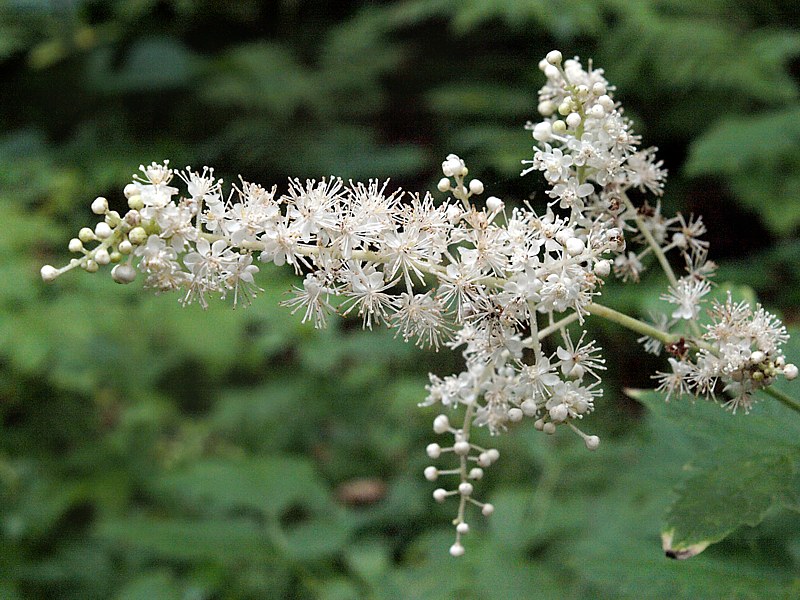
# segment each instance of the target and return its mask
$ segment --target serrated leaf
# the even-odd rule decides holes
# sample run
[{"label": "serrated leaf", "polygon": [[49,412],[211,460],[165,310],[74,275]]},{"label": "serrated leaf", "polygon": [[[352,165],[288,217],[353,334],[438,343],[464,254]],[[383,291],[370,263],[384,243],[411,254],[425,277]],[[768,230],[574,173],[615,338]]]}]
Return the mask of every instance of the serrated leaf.
[{"label": "serrated leaf", "polygon": [[664,551],[668,557],[682,559],[691,557],[703,551],[708,545],[720,541],[741,525],[754,526],[761,522],[768,510],[779,503],[786,493],[792,493],[794,466],[789,456],[770,453],[755,453],[749,456],[732,456],[723,451],[708,458],[714,465],[693,470],[693,474],[675,490],[679,496],[667,511],[662,538]]}]

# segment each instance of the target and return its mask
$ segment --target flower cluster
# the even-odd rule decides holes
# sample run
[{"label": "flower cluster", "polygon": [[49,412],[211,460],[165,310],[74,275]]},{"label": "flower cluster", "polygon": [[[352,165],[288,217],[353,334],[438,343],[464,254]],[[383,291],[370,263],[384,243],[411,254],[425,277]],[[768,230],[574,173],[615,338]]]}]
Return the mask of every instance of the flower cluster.
[{"label": "flower cluster", "polygon": [[[485,426],[493,435],[528,417],[536,429],[552,435],[561,425],[577,433],[591,451],[599,446],[599,437],[585,434],[576,424],[595,407],[605,366],[599,348],[580,326],[589,314],[611,319],[640,333],[647,351],[669,350],[672,372],[656,375],[667,396],[729,394],[728,407],[751,407],[754,391],[770,385],[780,373],[790,380],[798,374],[779,351],[788,336],[777,319],[762,309],[731,302],[714,305],[704,334],[698,322],[713,273],[701,218],[662,217],[659,201],[634,206],[627,193],[662,195],[666,173],[653,148],[642,149],[600,69],[585,69],[577,59],[564,61],[556,50],[539,64],[548,81],[539,93],[540,122],[527,124],[537,144],[522,174],[541,171],[549,186],[549,203],[537,211],[528,205],[509,207],[495,195],[477,202],[486,190],[457,155],[446,156],[437,189],[445,198],[387,190],[387,182],[354,183],[335,178],[290,182],[285,193],[243,181],[226,195],[212,169],[174,171],[167,161],[145,167],[124,190],[130,210],[124,216],[110,209],[104,197],[94,200],[91,210],[104,218],[93,228],[83,228],[68,246],[77,256],[65,268],[42,267],[46,282],[77,266],[91,272],[111,262],[114,281],[130,284],[141,272],[147,286],[160,291],[178,291],[182,302],[207,304],[209,295],[232,296],[234,303],[246,302],[260,290],[255,283],[256,261],[291,265],[304,279],[285,304],[319,328],[334,314],[359,316],[365,327],[386,326],[423,347],[459,349],[465,360],[463,372],[445,377],[431,376],[423,406],[442,406],[433,431],[454,438],[451,445],[430,444],[426,452],[435,461],[450,453],[458,460],[453,468],[426,467],[425,478],[454,477],[453,487],[434,490],[436,501],[459,497],[453,556],[465,552],[460,538],[469,531],[465,508],[472,504],[488,517],[494,507],[475,498],[475,484],[499,457],[498,451],[473,444],[472,428]],[[649,325],[597,303],[606,277],[638,281],[648,261],[660,263],[671,284],[662,298],[675,308]],[[678,279],[666,254],[679,254],[686,273]],[[460,426],[451,425],[452,414],[462,408]],[[171,185],[179,179],[186,193]]]}]

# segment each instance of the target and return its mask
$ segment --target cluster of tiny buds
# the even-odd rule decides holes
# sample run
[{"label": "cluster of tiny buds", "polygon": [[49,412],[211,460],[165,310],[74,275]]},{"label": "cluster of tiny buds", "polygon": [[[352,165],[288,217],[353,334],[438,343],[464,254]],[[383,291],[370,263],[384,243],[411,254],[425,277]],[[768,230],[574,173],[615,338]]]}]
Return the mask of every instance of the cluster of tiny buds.
[{"label": "cluster of tiny buds", "polygon": [[[136,207],[141,208],[141,197],[132,194],[135,190],[135,186],[129,185],[125,191],[131,209],[123,217],[116,211],[110,210],[108,200],[102,196],[94,199],[91,204],[91,211],[96,215],[104,217],[92,228],[84,227],[79,230],[77,237],[71,239],[68,244],[69,251],[83,256],[71,260],[66,266],[59,269],[49,265],[42,266],[40,274],[45,282],[51,282],[64,272],[78,266],[87,272],[94,273],[102,266],[113,264],[111,275],[114,281],[123,284],[130,283],[135,279],[137,271],[130,263],[130,258],[135,248],[147,241],[148,233],[142,225],[142,219]],[[97,244],[92,248],[87,248],[87,244]]]},{"label": "cluster of tiny buds", "polygon": [[[469,416],[465,421],[464,427],[458,430],[452,426],[447,415],[441,413],[433,420],[433,429],[435,433],[441,435],[449,433],[454,436],[453,446],[443,447],[437,443],[430,443],[425,450],[431,459],[439,459],[443,453],[453,453],[459,460],[458,467],[450,469],[440,469],[433,465],[424,468],[424,475],[427,480],[433,482],[438,480],[440,476],[457,476],[459,480],[457,487],[450,490],[441,487],[434,490],[432,495],[436,502],[443,503],[448,497],[455,496],[459,498],[458,514],[453,521],[456,531],[456,540],[450,548],[450,554],[455,557],[461,556],[466,552],[460,538],[469,532],[469,525],[466,520],[466,508],[469,503],[477,506],[486,518],[494,512],[494,506],[489,503],[480,502],[473,497],[475,483],[484,477],[484,470],[496,462],[500,455],[498,450],[494,448],[486,449],[471,443],[469,439]],[[477,466],[469,467],[472,462]]]}]

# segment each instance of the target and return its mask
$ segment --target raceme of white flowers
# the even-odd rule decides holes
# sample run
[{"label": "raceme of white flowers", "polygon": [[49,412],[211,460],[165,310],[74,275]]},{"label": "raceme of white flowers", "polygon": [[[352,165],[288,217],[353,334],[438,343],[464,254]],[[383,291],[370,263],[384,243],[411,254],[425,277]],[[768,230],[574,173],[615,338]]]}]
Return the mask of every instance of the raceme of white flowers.
[{"label": "raceme of white flowers", "polygon": [[[77,266],[91,272],[111,263],[113,280],[129,284],[141,273],[147,287],[179,293],[182,302],[207,305],[209,296],[233,297],[234,304],[247,303],[259,290],[255,281],[259,261],[291,266],[305,278],[285,304],[319,328],[334,314],[359,315],[365,327],[387,326],[421,346],[460,349],[466,362],[463,372],[441,378],[432,374],[422,406],[442,406],[432,428],[448,442],[429,444],[426,454],[436,462],[452,456],[449,469],[431,465],[423,473],[428,480],[446,482],[432,493],[436,502],[457,499],[456,538],[449,552],[462,555],[470,504],[487,517],[495,508],[476,497],[475,486],[500,453],[472,442],[473,427],[485,426],[493,435],[524,419],[533,419],[535,428],[549,434],[564,426],[578,434],[591,451],[599,446],[599,437],[585,433],[575,424],[595,408],[605,362],[595,341],[567,326],[592,314],[607,318],[641,333],[645,351],[668,351],[670,371],[653,376],[668,399],[687,395],[720,398],[729,409],[750,409],[755,392],[770,385],[780,375],[793,380],[799,371],[780,352],[788,334],[778,319],[761,308],[728,300],[703,311],[715,266],[707,258],[706,229],[700,217],[662,216],[659,200],[666,174],[654,148],[642,148],[601,69],[585,68],[577,59],[562,61],[561,53],[553,50],[539,65],[548,79],[538,96],[541,121],[527,125],[537,143],[522,173],[541,172],[550,186],[548,206],[510,208],[496,196],[479,201],[485,190],[481,181],[469,178],[465,161],[451,153],[442,164],[441,197],[387,191],[387,184],[372,180],[364,184],[336,178],[289,182],[287,193],[243,181],[226,196],[212,169],[174,171],[167,161],[145,167],[124,190],[130,209],[124,216],[110,209],[106,198],[97,198],[90,208],[104,219],[93,228],[83,228],[68,246],[77,256],[64,268],[43,267],[40,273],[46,282]],[[649,261],[660,264],[671,283],[663,298],[675,308],[648,325],[595,302],[607,277],[637,282]],[[666,253],[679,255],[685,271],[680,278],[674,274]],[[627,192],[656,196],[635,209]],[[546,353],[541,341],[552,336],[554,351]],[[698,323],[701,314],[710,314],[710,323],[702,328]],[[182,180],[186,193],[171,185]]]}]

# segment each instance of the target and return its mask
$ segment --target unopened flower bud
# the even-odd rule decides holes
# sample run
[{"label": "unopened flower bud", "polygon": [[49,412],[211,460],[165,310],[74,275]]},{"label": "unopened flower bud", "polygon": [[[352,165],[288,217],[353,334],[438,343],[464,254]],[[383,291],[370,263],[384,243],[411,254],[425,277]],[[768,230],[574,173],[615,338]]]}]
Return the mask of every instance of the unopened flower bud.
[{"label": "unopened flower bud", "polygon": [[478,195],[482,194],[484,191],[484,184],[480,180],[476,179],[472,179],[469,183],[469,190],[471,194]]},{"label": "unopened flower bud", "polygon": [[600,277],[605,277],[609,275],[611,270],[611,264],[609,260],[601,260],[596,262],[593,269],[594,273]]},{"label": "unopened flower bud", "polygon": [[119,284],[127,284],[132,282],[135,280],[137,273],[133,267],[127,264],[118,264],[112,268],[111,273],[112,279]]},{"label": "unopened flower bud", "polygon": [[609,96],[604,94],[599,97],[597,101],[599,105],[603,107],[605,111],[609,112],[613,109],[614,105],[614,101]]},{"label": "unopened flower bud", "polygon": [[433,424],[433,429],[435,433],[440,434],[447,432],[450,428],[449,420],[447,415],[441,414],[434,419]]},{"label": "unopened flower bud", "polygon": [[555,103],[549,100],[545,100],[547,101],[540,102],[537,107],[539,114],[546,117],[551,116],[556,109]]},{"label": "unopened flower bud", "polygon": [[465,548],[460,542],[456,542],[450,547],[449,552],[453,557],[462,557],[465,553]]},{"label": "unopened flower bud", "polygon": [[483,469],[476,467],[471,469],[468,476],[469,478],[475,480],[479,480],[483,478],[484,473]]},{"label": "unopened flower bud", "polygon": [[567,129],[566,123],[562,120],[555,120],[552,125],[552,129],[553,133],[559,135],[565,133]]},{"label": "unopened flower bud", "polygon": [[57,278],[59,274],[58,270],[54,267],[50,265],[44,265],[40,270],[40,274],[44,282],[49,283],[53,281]]},{"label": "unopened flower bud", "polygon": [[442,450],[440,445],[435,443],[427,444],[426,452],[429,457],[433,459],[437,459],[441,454]]},{"label": "unopened flower bud", "polygon": [[568,409],[566,405],[562,404],[559,404],[549,409],[549,414],[552,420],[558,422],[562,422],[567,418],[568,414]]},{"label": "unopened flower bud", "polygon": [[548,121],[542,121],[544,122],[537,123],[534,127],[532,133],[533,138],[540,142],[549,142],[552,138],[553,131],[552,130],[552,124]]},{"label": "unopened flower bud", "polygon": [[550,64],[544,68],[544,74],[550,79],[556,80],[560,78],[560,72],[558,68],[551,64]]},{"label": "unopened flower bud", "polygon": [[569,100],[565,100],[558,106],[558,113],[563,116],[570,114],[573,110],[572,104]]},{"label": "unopened flower bud", "polygon": [[796,379],[798,375],[798,367],[794,364],[790,363],[783,366],[783,374],[786,380],[790,381]]},{"label": "unopened flower bud", "polygon": [[96,240],[96,237],[92,229],[84,227],[79,230],[78,237],[81,242],[86,243]]},{"label": "unopened flower bud", "polygon": [[81,252],[84,248],[83,244],[80,239],[76,238],[72,238],[69,243],[68,247],[69,251],[74,253]]},{"label": "unopened flower bud", "polygon": [[95,227],[94,233],[97,238],[102,240],[107,238],[112,235],[112,229],[108,224],[104,222],[99,222]]},{"label": "unopened flower bud", "polygon": [[463,523],[459,523],[456,527],[456,530],[458,533],[463,535],[468,533],[469,531],[469,525],[465,522],[461,522]]},{"label": "unopened flower bud", "polygon": [[432,482],[437,480],[439,475],[438,469],[434,466],[429,466],[424,469],[424,475],[427,480]]},{"label": "unopened flower bud", "polygon": [[498,450],[493,448],[489,448],[491,449],[486,450],[486,454],[488,455],[489,459],[492,463],[496,462],[499,459],[500,455]]},{"label": "unopened flower bud", "polygon": [[134,196],[140,194],[139,187],[133,183],[129,183],[124,188],[123,192],[126,198],[129,199]]},{"label": "unopened flower bud", "polygon": [[123,255],[128,255],[132,252],[133,246],[128,240],[122,240],[118,246],[118,251]]},{"label": "unopened flower bud", "polygon": [[591,451],[596,450],[600,444],[600,440],[598,436],[594,435],[589,435],[584,439],[586,447]]},{"label": "unopened flower bud", "polygon": [[99,248],[94,254],[94,259],[98,265],[105,265],[109,264],[111,260],[109,252],[103,248]]},{"label": "unopened flower bud", "polygon": [[566,241],[566,247],[567,253],[571,256],[577,256],[581,254],[585,249],[585,243],[581,239],[576,237],[572,237]]},{"label": "unopened flower bud", "polygon": [[91,209],[94,214],[101,215],[105,214],[108,211],[109,207],[107,199],[101,196],[96,198],[91,205]]},{"label": "unopened flower bud", "polygon": [[470,446],[469,442],[463,440],[454,443],[453,450],[456,455],[462,456],[466,456],[470,450]]},{"label": "unopened flower bud", "polygon": [[132,244],[137,246],[142,244],[146,241],[148,237],[146,232],[144,228],[140,227],[134,227],[128,234],[128,238]]},{"label": "unopened flower bud", "polygon": [[447,495],[447,491],[442,488],[438,488],[433,491],[433,497],[435,501],[441,503],[446,499]]},{"label": "unopened flower bud", "polygon": [[606,111],[603,106],[599,104],[595,104],[590,108],[588,112],[591,116],[595,118],[600,119],[604,117],[606,113]]},{"label": "unopened flower bud", "polygon": [[582,120],[581,116],[575,112],[571,112],[573,113],[568,114],[565,120],[569,128],[574,129],[578,128],[581,124]]},{"label": "unopened flower bud", "polygon": [[601,82],[595,82],[592,87],[592,93],[598,96],[605,95],[607,90],[605,85]]},{"label": "unopened flower bud", "polygon": [[548,422],[543,424],[543,426],[542,431],[547,434],[550,435],[554,434],[556,430],[556,425],[552,422]]},{"label": "unopened flower bud", "polygon": [[461,482],[458,487],[459,494],[463,496],[469,496],[473,494],[474,488],[472,484],[468,482]]},{"label": "unopened flower bud", "polygon": [[766,357],[765,352],[757,350],[751,353],[750,359],[751,363],[757,364],[763,362]]},{"label": "unopened flower bud", "polygon": [[523,411],[519,408],[512,408],[508,410],[508,419],[512,422],[518,422],[522,420],[524,416]]},{"label": "unopened flower bud", "polygon": [[490,196],[486,201],[486,206],[490,213],[493,213],[502,209],[503,207],[503,201],[499,198],[494,196]]},{"label": "unopened flower bud", "polygon": [[450,190],[451,186],[451,182],[449,178],[443,177],[438,181],[437,188],[440,192],[444,193]]},{"label": "unopened flower bud", "polygon": [[485,503],[482,508],[481,511],[483,515],[487,517],[493,514],[494,510],[494,506],[493,505],[489,503]]},{"label": "unopened flower bud", "polygon": [[144,203],[142,199],[141,195],[137,194],[128,198],[128,205],[130,209],[136,210],[140,210],[144,207]]},{"label": "unopened flower bud", "polygon": [[99,267],[98,263],[94,260],[90,259],[83,262],[81,266],[86,272],[93,273],[98,271]]},{"label": "unopened flower bud", "polygon": [[561,64],[563,57],[561,52],[557,50],[551,50],[546,56],[547,62],[551,65],[557,65]]}]

